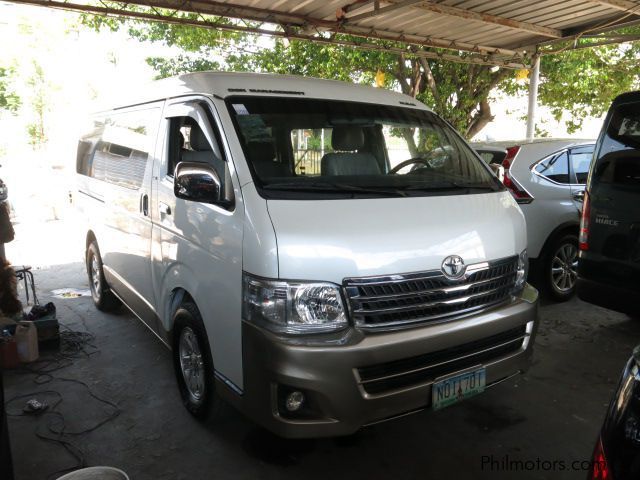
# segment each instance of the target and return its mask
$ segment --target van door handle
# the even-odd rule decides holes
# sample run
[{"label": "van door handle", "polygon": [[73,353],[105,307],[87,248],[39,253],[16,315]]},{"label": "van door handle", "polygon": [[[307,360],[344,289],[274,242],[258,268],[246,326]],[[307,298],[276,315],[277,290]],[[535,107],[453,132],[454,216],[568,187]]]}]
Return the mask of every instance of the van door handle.
[{"label": "van door handle", "polygon": [[580,202],[584,201],[585,193],[585,191],[579,191],[573,194],[573,199]]},{"label": "van door handle", "polygon": [[148,216],[149,211],[148,210],[148,205],[149,203],[148,196],[146,193],[142,195],[141,200],[141,210],[144,216]]},{"label": "van door handle", "polygon": [[162,213],[160,214],[171,215],[171,207],[165,203],[163,202],[159,202],[159,212]]}]

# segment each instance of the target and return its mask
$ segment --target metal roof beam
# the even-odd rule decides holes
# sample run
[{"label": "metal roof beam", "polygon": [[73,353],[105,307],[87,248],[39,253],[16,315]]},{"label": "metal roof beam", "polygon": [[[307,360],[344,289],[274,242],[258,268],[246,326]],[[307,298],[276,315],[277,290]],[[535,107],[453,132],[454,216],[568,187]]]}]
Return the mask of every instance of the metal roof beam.
[{"label": "metal roof beam", "polygon": [[[601,22],[584,25],[579,28],[566,29],[564,38],[543,41],[536,44],[511,46],[512,49],[528,51],[532,51],[542,47],[560,44],[585,38],[619,37],[617,42],[610,42],[606,44],[623,43],[636,40],[623,38],[625,35],[616,34],[617,31],[623,28],[628,28],[640,26],[640,19],[635,19],[630,21],[623,21],[616,23],[608,22],[603,26]],[[629,36],[634,36],[634,34],[629,34]],[[605,45],[605,43],[600,43],[600,45]],[[543,54],[547,54],[546,50]]]},{"label": "metal roof beam", "polygon": [[[387,0],[388,3],[394,3],[393,7],[400,8],[410,7],[430,11],[441,14],[475,21],[488,24],[500,25],[512,29],[524,31],[542,36],[553,38],[562,38],[563,34],[561,30],[503,17],[450,6],[429,1],[425,1],[419,2],[411,0],[403,0],[399,1],[391,0]],[[383,14],[389,7],[380,8],[377,13],[371,12],[346,18],[346,22],[351,22],[366,18],[362,15],[366,15],[369,17]]]},{"label": "metal roof beam", "polygon": [[[509,49],[487,46],[410,34],[404,34],[355,25],[343,25],[338,22],[315,18],[306,15],[284,12],[279,12],[256,7],[234,5],[211,0],[137,0],[122,3],[127,3],[144,6],[242,19],[277,24],[289,31],[291,26],[299,26],[303,29],[296,33],[309,36],[328,31],[333,33],[350,35],[358,37],[403,43],[422,47],[437,48],[489,55],[505,56],[511,58],[525,56],[520,52]],[[20,4],[22,0],[14,0]]]},{"label": "metal roof beam", "polygon": [[324,30],[351,35],[359,37],[398,42],[427,47],[448,49],[450,50],[494,55],[513,56],[523,56],[523,53],[515,50],[489,46],[468,43],[410,34],[403,34],[372,28],[349,25],[344,25],[339,27]]},{"label": "metal roof beam", "polygon": [[640,41],[640,35],[636,36],[630,36],[623,39],[617,38],[604,39],[600,41],[595,42],[578,44],[566,47],[551,49],[553,50],[540,50],[540,54],[545,55],[555,54],[562,53],[568,51],[590,48],[607,45],[619,44],[631,42]]},{"label": "metal roof beam", "polygon": [[378,3],[374,3],[374,9],[368,12],[351,16],[346,18],[345,20],[351,23],[356,22],[359,20],[370,18],[376,16],[385,14],[400,9],[409,7],[414,5],[420,3],[424,2],[424,0],[403,0],[392,4],[385,7],[380,8]]},{"label": "metal roof beam", "polygon": [[640,4],[627,0],[588,0],[594,3],[599,4],[605,6],[615,9],[623,11],[637,10],[640,9]]},{"label": "metal roof beam", "polygon": [[527,64],[520,58],[498,58],[494,56],[470,53],[463,56],[459,55],[428,51],[416,48],[406,48],[361,42],[338,38],[335,36],[327,37],[302,34],[290,29],[281,31],[221,22],[164,15],[157,13],[139,12],[103,6],[78,4],[66,1],[48,0],[11,0],[12,2],[101,15],[112,17],[134,18],[173,24],[189,25],[198,27],[228,31],[232,31],[283,38],[304,40],[324,44],[332,44],[366,50],[380,51],[459,63],[501,66],[505,68],[516,69],[527,68]]}]

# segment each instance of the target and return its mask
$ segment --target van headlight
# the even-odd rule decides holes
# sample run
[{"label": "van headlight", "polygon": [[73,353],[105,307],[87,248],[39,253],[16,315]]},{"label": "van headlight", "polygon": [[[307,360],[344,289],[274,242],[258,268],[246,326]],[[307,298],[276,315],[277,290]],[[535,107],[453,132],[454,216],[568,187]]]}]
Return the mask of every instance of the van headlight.
[{"label": "van headlight", "polygon": [[524,288],[527,278],[529,265],[527,252],[526,249],[519,254],[518,259],[517,269],[516,276],[516,280],[514,286],[514,293],[518,292]]},{"label": "van headlight", "polygon": [[348,323],[339,286],[330,283],[292,282],[262,279],[243,273],[243,309],[242,314],[244,319],[278,333],[299,334],[333,331],[346,327]]}]

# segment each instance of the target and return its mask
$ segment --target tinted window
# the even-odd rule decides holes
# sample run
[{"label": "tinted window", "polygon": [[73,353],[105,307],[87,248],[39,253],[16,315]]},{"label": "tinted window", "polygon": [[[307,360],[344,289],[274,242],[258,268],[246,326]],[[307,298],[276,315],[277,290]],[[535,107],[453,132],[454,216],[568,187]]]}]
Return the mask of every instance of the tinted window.
[{"label": "tinted window", "polygon": [[470,148],[451,127],[431,112],[408,108],[340,101],[261,97],[235,97],[228,100],[229,110],[234,119],[246,157],[261,193],[270,198],[283,198],[312,196],[316,197],[397,196],[409,196],[480,193],[497,190],[502,188]]},{"label": "tinted window", "polygon": [[567,152],[561,152],[563,153],[553,155],[542,161],[535,166],[535,171],[541,175],[555,182],[568,184],[570,181],[569,177],[568,156]]},{"label": "tinted window", "polygon": [[575,182],[579,184],[585,184],[588,176],[590,164],[593,154],[593,146],[585,147],[571,149],[569,155],[572,170],[575,176]]},{"label": "tinted window", "polygon": [[640,186],[640,103],[630,103],[618,107],[613,111],[608,124],[602,138],[602,142],[593,174],[593,181],[635,187]]},{"label": "tinted window", "polygon": [[158,119],[159,109],[156,108],[122,113],[115,113],[103,118],[95,118],[93,131],[81,139],[78,150],[77,172],[86,175],[128,188],[136,189],[141,186],[144,178],[150,148],[155,135],[154,125]]}]

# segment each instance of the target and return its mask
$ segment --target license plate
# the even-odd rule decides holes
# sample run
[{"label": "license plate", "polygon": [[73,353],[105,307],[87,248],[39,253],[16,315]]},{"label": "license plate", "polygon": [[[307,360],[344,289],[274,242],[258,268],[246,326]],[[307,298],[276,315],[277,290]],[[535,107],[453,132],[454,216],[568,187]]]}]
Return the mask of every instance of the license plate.
[{"label": "license plate", "polygon": [[438,379],[434,383],[432,389],[432,406],[434,410],[438,410],[478,394],[484,391],[486,382],[486,372],[485,368],[479,368],[474,370]]}]

